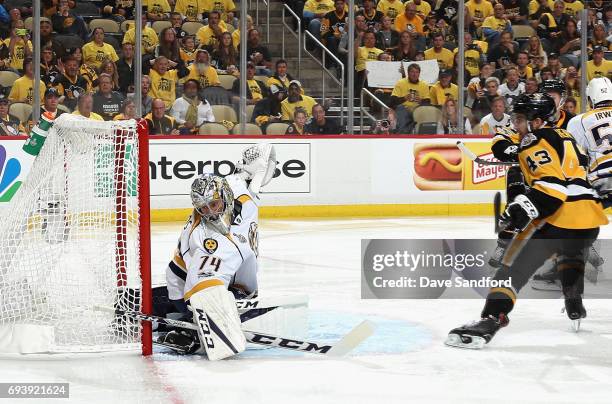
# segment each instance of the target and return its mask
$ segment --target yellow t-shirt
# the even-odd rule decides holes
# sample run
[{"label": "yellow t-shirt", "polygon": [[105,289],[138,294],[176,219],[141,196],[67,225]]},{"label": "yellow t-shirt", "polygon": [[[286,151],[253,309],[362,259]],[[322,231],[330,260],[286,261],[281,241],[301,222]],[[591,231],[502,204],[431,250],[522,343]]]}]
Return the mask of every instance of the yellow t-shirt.
[{"label": "yellow t-shirt", "polygon": [[185,21],[199,21],[198,14],[202,14],[204,7],[203,0],[177,0],[176,2],[174,11],[181,14],[185,19]]},{"label": "yellow t-shirt", "polygon": [[260,87],[255,79],[251,80],[247,80],[247,88],[250,90],[251,94],[251,99],[257,101],[263,99],[263,96],[261,87]]},{"label": "yellow t-shirt", "polygon": [[[421,0],[421,3],[417,5],[418,4],[415,4],[417,12],[417,13],[421,13],[424,17],[428,16],[431,12],[431,6],[427,1],[423,0]],[[411,0],[404,2],[404,6],[410,3],[414,3],[415,2]]]},{"label": "yellow t-shirt", "polygon": [[[538,10],[539,6],[539,2],[536,0],[531,0],[529,3],[528,7],[528,11],[529,15],[530,16],[536,12]],[[554,6],[554,0],[548,0],[548,6],[552,12]]]},{"label": "yellow t-shirt", "polygon": [[423,30],[423,21],[417,14],[410,20],[406,17],[407,16],[403,13],[395,18],[395,26],[397,31],[401,33],[402,32],[408,30],[408,27],[412,27],[413,30],[419,34],[423,35],[424,31]]},{"label": "yellow t-shirt", "polygon": [[592,60],[587,62],[587,82],[594,78],[599,77],[605,77],[612,78],[612,61],[607,60],[603,59],[601,66],[596,66]]},{"label": "yellow t-shirt", "polygon": [[314,99],[305,95],[301,95],[302,99],[298,101],[290,104],[287,98],[281,102],[282,120],[293,121],[294,117],[294,112],[297,107],[301,107],[306,111],[307,118],[310,118],[312,114],[312,107],[318,103]]},{"label": "yellow t-shirt", "polygon": [[405,7],[404,3],[399,0],[380,0],[377,5],[377,11],[381,11],[384,15],[389,17],[395,21],[396,17],[404,13]]},{"label": "yellow t-shirt", "polygon": [[190,51],[186,49],[182,48],[180,48],[179,52],[181,60],[188,66],[195,61],[196,50]]},{"label": "yellow t-shirt", "polygon": [[142,0],[142,6],[148,7],[147,12],[149,13],[158,15],[163,14],[170,13],[171,9],[168,0]]},{"label": "yellow t-shirt", "polygon": [[[471,77],[479,76],[481,55],[485,53],[480,46],[478,46],[482,52],[476,49],[469,49],[465,51],[464,58],[464,62],[466,70],[468,71]],[[453,50],[453,54],[456,55],[458,51],[458,47]],[[474,45],[479,45],[476,43],[481,41],[473,41]]]},{"label": "yellow t-shirt", "polygon": [[325,14],[334,10],[334,0],[307,0],[304,6],[304,11],[308,11],[317,14]]},{"label": "yellow t-shirt", "polygon": [[[490,1],[486,0],[482,0],[479,4],[474,1],[475,0],[471,0],[467,2],[466,1],[465,5],[469,12],[471,16],[483,20],[489,16],[493,16],[494,12],[493,7]],[[481,24],[475,22],[474,25],[478,27]]]},{"label": "yellow t-shirt", "polygon": [[[151,49],[151,52],[153,52],[156,45],[158,45],[159,41],[157,33],[150,27],[147,26],[142,28],[142,53],[146,53],[146,49]],[[128,43],[135,45],[135,28],[131,27],[125,34],[122,42],[123,44]]]},{"label": "yellow t-shirt", "polygon": [[[208,25],[207,25],[198,29],[196,34],[196,38],[200,46],[214,47],[218,44],[218,40],[213,31]],[[226,28],[220,24],[219,26],[222,32],[227,32]]]},{"label": "yellow t-shirt", "polygon": [[384,51],[375,47],[373,48],[359,47],[357,50],[355,67],[356,71],[360,72],[366,69],[366,61],[376,61],[381,53],[384,53]]},{"label": "yellow t-shirt", "polygon": [[443,88],[438,80],[434,85],[430,87],[430,96],[431,104],[439,106],[443,105],[447,98],[458,100],[458,86],[452,83],[451,83],[449,88]]},{"label": "yellow t-shirt", "polygon": [[527,65],[522,73],[520,70],[521,69],[518,69],[519,77],[522,79],[528,79],[533,77],[533,68],[528,65]]},{"label": "yellow t-shirt", "polygon": [[508,21],[503,19],[499,19],[493,16],[488,16],[484,21],[482,25],[482,28],[490,28],[497,31],[501,32],[506,28]]},{"label": "yellow t-shirt", "polygon": [[195,63],[188,67],[189,74],[182,79],[181,80],[183,83],[188,80],[192,79],[197,80],[202,88],[213,86],[220,86],[221,84],[216,71],[215,67],[209,66],[204,74],[200,74],[198,73]]},{"label": "yellow t-shirt", "polygon": [[241,30],[237,29],[233,31],[231,35],[232,35],[232,42],[234,46],[235,49],[238,49],[240,42],[240,31]]},{"label": "yellow t-shirt", "polygon": [[[13,52],[10,56],[10,62],[9,66],[14,69],[18,70],[23,68],[23,62],[25,58],[25,45],[24,40],[20,38],[16,41]],[[10,38],[8,38],[3,41],[8,50],[11,39]],[[27,45],[30,51],[33,50],[31,41],[27,41]]]},{"label": "yellow t-shirt", "polygon": [[430,48],[424,52],[425,60],[437,60],[439,65],[439,69],[451,69],[454,65],[454,53],[448,49],[444,48],[438,53],[434,48]]},{"label": "yellow t-shirt", "polygon": [[114,48],[110,45],[106,43],[99,47],[95,42],[90,42],[82,46],[83,62],[98,69],[104,60],[108,58],[113,62],[115,62],[119,59],[116,53]]},{"label": "yellow t-shirt", "polygon": [[236,10],[236,6],[232,0],[203,0],[203,10],[207,12],[215,11],[219,11],[222,15],[222,20],[225,20],[227,12],[234,11]]},{"label": "yellow t-shirt", "polygon": [[577,0],[571,3],[564,1],[565,6],[564,13],[572,17],[573,18],[577,18],[578,13],[579,11],[584,9],[584,4],[579,0]]},{"label": "yellow t-shirt", "polygon": [[[98,114],[92,111],[87,119],[102,121],[104,121],[104,119]],[[73,115],[82,116],[80,112],[79,112],[77,108],[74,112],[72,112]]]},{"label": "yellow t-shirt", "polygon": [[[22,76],[14,82],[10,92],[8,98],[11,102],[24,102],[29,104],[33,104],[33,80],[26,76]],[[44,93],[46,90],[46,86],[42,80],[40,82],[40,102],[42,103],[44,100]]]},{"label": "yellow t-shirt", "polygon": [[176,70],[169,70],[162,76],[155,70],[151,68],[149,75],[151,81],[150,96],[153,98],[159,98],[163,100],[166,106],[166,109],[170,109],[176,98],[176,87],[178,80],[178,75]]},{"label": "yellow t-shirt", "polygon": [[[398,97],[403,98],[409,95],[413,96],[418,95],[421,99],[421,101],[430,97],[429,86],[425,81],[419,80],[418,83],[413,83],[406,79],[400,79],[394,87],[391,95]],[[420,105],[417,102],[406,100],[402,103],[407,109],[411,110]]]}]

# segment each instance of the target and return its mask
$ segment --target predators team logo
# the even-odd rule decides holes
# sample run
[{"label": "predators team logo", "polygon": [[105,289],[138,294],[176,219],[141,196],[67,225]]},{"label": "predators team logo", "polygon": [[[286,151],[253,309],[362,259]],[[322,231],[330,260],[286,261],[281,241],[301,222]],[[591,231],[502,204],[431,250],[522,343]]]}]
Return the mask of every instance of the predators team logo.
[{"label": "predators team logo", "polygon": [[203,244],[205,251],[206,251],[210,254],[212,254],[216,251],[218,247],[218,242],[214,239],[210,238],[206,238],[208,239],[205,239]]}]

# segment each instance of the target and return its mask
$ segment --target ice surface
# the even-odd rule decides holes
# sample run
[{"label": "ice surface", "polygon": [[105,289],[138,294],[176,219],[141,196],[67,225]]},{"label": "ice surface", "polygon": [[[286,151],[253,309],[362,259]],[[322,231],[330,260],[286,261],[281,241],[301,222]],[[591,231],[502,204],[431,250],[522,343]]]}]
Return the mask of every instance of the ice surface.
[{"label": "ice surface", "polygon": [[[360,300],[360,239],[368,238],[493,238],[491,218],[477,218],[425,218],[326,220],[263,220],[260,227],[261,293],[307,293],[310,298],[312,338],[333,341],[365,317],[378,323],[377,332],[348,359],[330,359],[275,350],[251,350],[235,359],[213,363],[198,357],[183,357],[157,352],[151,360],[132,355],[92,355],[63,358],[16,360],[0,359],[0,382],[70,382],[70,402],[81,403],[341,403],[492,403],[519,402],[589,403],[612,403],[612,302],[608,300],[586,301],[589,314],[578,334],[572,332],[566,316],[560,313],[561,300],[519,300],[508,328],[504,329],[481,352],[444,347],[443,341],[449,329],[477,318],[482,307],[483,300]],[[182,223],[155,224],[153,231],[153,252],[154,283],[163,283],[163,270],[174,249]],[[612,227],[602,228],[602,237],[612,237]]]}]

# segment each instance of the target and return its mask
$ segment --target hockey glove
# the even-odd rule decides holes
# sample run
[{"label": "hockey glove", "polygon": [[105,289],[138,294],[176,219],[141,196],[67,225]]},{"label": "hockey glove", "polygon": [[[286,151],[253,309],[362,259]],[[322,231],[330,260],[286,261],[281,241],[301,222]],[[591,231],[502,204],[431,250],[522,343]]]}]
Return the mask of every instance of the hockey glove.
[{"label": "hockey glove", "polygon": [[518,146],[516,145],[511,145],[506,148],[503,152],[505,156],[505,161],[511,162],[515,162],[518,161]]},{"label": "hockey glove", "polygon": [[539,212],[535,206],[526,195],[518,195],[506,208],[506,209],[502,215],[500,221],[502,222],[501,226],[505,225],[505,230],[519,232],[523,231],[531,222],[531,221],[539,216]]}]

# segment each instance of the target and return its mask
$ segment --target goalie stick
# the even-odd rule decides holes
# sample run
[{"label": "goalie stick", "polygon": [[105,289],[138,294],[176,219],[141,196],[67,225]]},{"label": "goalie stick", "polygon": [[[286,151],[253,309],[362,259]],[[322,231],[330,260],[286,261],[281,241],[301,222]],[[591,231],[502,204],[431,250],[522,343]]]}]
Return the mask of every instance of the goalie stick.
[{"label": "goalie stick", "polygon": [[518,165],[518,163],[510,162],[494,161],[484,160],[479,157],[474,153],[461,141],[457,141],[457,147],[471,160],[481,165],[512,166]]},{"label": "goalie stick", "polygon": [[[321,354],[332,357],[338,357],[346,355],[374,333],[375,327],[371,321],[364,320],[345,335],[336,343],[331,345],[318,342],[297,340],[253,331],[243,330],[247,342],[255,344],[286,349],[296,351]],[[119,316],[125,316],[144,321],[156,322],[179,328],[197,331],[197,326],[193,323],[156,316],[148,315],[138,312],[128,311],[97,305],[93,309],[97,311],[111,312]]]}]

